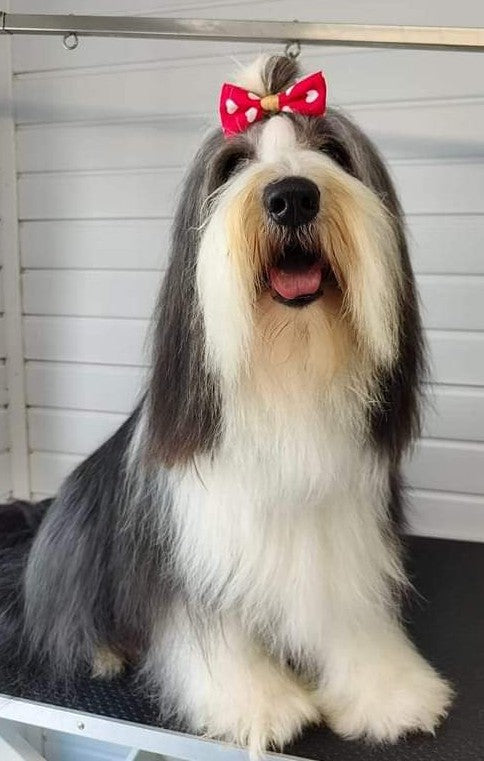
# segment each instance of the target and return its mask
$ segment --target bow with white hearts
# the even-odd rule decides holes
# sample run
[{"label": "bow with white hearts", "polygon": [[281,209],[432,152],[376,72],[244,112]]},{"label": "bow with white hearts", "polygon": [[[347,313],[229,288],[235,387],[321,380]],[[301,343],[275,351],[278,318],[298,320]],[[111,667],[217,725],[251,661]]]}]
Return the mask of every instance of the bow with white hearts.
[{"label": "bow with white hearts", "polygon": [[223,130],[226,137],[246,130],[253,123],[258,121],[271,114],[279,112],[293,112],[311,116],[320,116],[325,113],[326,105],[326,82],[322,72],[316,72],[290,86],[283,92],[262,97],[235,85],[228,83],[223,84],[220,97],[219,111]]}]

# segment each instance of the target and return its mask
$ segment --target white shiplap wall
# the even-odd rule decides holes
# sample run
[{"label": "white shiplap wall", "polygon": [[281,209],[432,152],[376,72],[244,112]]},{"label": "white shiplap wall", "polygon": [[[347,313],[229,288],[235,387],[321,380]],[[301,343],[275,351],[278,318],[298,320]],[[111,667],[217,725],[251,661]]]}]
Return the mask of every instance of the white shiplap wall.
[{"label": "white shiplap wall", "polygon": [[14,153],[12,121],[8,106],[8,101],[11,90],[10,47],[6,40],[0,39],[0,502],[4,501],[9,496],[11,488],[11,466],[9,448],[8,406],[6,359],[6,332],[4,311],[5,307],[4,292],[5,284],[4,261],[7,253],[6,216],[10,207],[10,198],[12,186],[12,174],[11,170]]},{"label": "white shiplap wall", "polygon": [[4,500],[9,496],[11,485],[9,446],[8,414],[5,359],[5,336],[3,306],[3,282],[1,262],[1,252],[0,255],[0,502]]},{"label": "white shiplap wall", "polygon": [[[30,488],[34,494],[52,494],[66,473],[120,423],[132,406],[144,372],[143,341],[166,252],[169,223],[183,168],[207,125],[215,120],[219,84],[234,71],[233,56],[242,61],[252,58],[255,46],[179,41],[81,40],[77,51],[68,54],[57,38],[18,37],[13,44],[14,91],[17,129],[18,192],[30,457]],[[427,416],[425,434],[407,468],[414,527],[419,532],[484,540],[484,72],[484,57],[477,54],[318,48],[304,48],[301,60],[308,71],[323,67],[329,82],[331,103],[344,106],[372,136],[388,158],[406,210],[433,363],[433,404]],[[190,16],[287,19],[472,26],[482,24],[482,0],[429,0],[425,3],[379,0],[298,0],[203,0],[155,1],[148,8],[135,0],[84,2],[75,8],[65,0],[13,0],[12,11],[127,13]]]}]

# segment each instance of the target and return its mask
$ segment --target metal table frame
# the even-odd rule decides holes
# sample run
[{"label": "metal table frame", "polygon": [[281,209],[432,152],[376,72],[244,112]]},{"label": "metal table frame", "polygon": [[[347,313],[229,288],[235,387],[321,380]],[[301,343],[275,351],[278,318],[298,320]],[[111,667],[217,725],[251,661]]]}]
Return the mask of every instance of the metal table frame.
[{"label": "metal table frame", "polygon": [[[144,761],[143,752],[155,754],[161,759],[187,761],[247,761],[248,753],[246,749],[210,739],[156,727],[64,708],[0,694],[0,761],[45,761],[44,757],[38,753],[16,729],[14,723],[57,731],[123,746],[133,749],[127,761]],[[300,758],[283,754],[267,753],[263,758],[281,761],[305,761]]]}]

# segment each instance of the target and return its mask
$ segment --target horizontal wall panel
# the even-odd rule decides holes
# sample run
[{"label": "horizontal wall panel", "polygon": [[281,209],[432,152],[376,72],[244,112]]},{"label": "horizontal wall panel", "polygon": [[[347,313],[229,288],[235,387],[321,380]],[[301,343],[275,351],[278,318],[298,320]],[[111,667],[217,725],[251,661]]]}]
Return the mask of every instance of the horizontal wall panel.
[{"label": "horizontal wall panel", "polygon": [[[26,366],[27,403],[32,406],[128,413],[134,408],[147,375],[146,369],[141,367],[70,364],[51,362],[28,362]],[[440,438],[452,438],[479,441],[484,440],[484,389],[475,388],[434,386],[427,391],[427,403],[425,409],[425,435]]]},{"label": "horizontal wall panel", "polygon": [[[146,369],[141,367],[70,364],[51,362],[27,362],[26,369],[27,403],[32,406],[128,413],[134,408],[144,384],[147,373]],[[479,441],[484,441],[484,389],[453,386],[433,386],[427,390],[426,399],[424,436]]]},{"label": "horizontal wall panel", "polygon": [[0,452],[1,452],[9,448],[9,438],[7,410],[5,408],[3,409],[0,408]]},{"label": "horizontal wall panel", "polygon": [[[19,215],[22,220],[49,219],[72,219],[114,217],[170,217],[174,210],[174,196],[180,193],[183,172],[167,169],[132,172],[104,172],[52,174],[44,173],[22,175],[19,179]],[[392,168],[402,200],[405,211],[412,214],[484,213],[484,162],[457,162],[436,161],[432,162],[393,163]]]},{"label": "horizontal wall panel", "polygon": [[418,286],[423,308],[422,315],[424,325],[428,328],[460,330],[484,330],[484,276],[432,275],[420,275],[418,279]]},{"label": "horizontal wall panel", "polygon": [[156,122],[80,125],[47,125],[20,128],[17,133],[18,171],[23,172],[134,168],[164,166],[180,167],[185,165],[197,149],[209,127],[213,126],[209,121],[198,118],[190,119],[172,119]]},{"label": "horizontal wall panel", "polygon": [[[50,362],[27,362],[26,369],[27,403],[31,406],[128,413],[133,409],[143,387],[147,373],[145,368],[73,364],[65,364]],[[484,441],[484,390],[477,388],[435,386],[427,390],[427,403],[425,407],[425,436],[431,437],[479,441]]]},{"label": "horizontal wall panel", "polygon": [[[56,315],[149,318],[152,313],[156,297],[160,289],[161,277],[152,272],[118,271],[77,271],[37,270],[25,272],[22,278],[24,313],[35,315]],[[484,277],[448,276],[420,276],[418,283],[423,305],[423,323],[428,328],[479,330],[484,330]]]},{"label": "horizontal wall panel", "polygon": [[476,388],[449,386],[435,386],[427,390],[424,420],[424,436],[429,437],[470,441],[484,441],[484,388]]},{"label": "horizontal wall panel", "polygon": [[31,408],[28,413],[29,446],[33,450],[59,452],[88,455],[112,435],[125,420],[125,415],[107,413],[58,410],[45,410],[37,408]]},{"label": "horizontal wall panel", "polygon": [[[163,113],[191,113],[212,114],[215,123],[219,90],[222,82],[233,77],[235,66],[228,65],[226,60],[195,60],[181,64],[175,61],[163,63],[151,68],[146,67],[126,69],[120,74],[119,70],[96,70],[59,76],[50,74],[20,75],[13,81],[17,123],[26,123],[151,118]],[[321,55],[316,54],[314,63],[322,62],[330,87],[330,103],[340,105],[460,97],[482,96],[482,82],[479,53],[428,51],[381,51],[363,50],[349,55],[331,55],[322,61]],[[161,86],[168,81],[170,86]],[[305,56],[307,66],[310,59]]]},{"label": "horizontal wall panel", "polygon": [[7,496],[11,489],[10,459],[9,453],[5,452],[0,454],[0,492],[2,495],[2,500]]},{"label": "horizontal wall panel", "polygon": [[[85,398],[85,411],[68,409],[43,409],[35,406],[29,410],[29,441],[31,449],[86,454],[92,451],[117,429],[125,418],[126,414],[114,414],[106,412],[106,407],[101,408],[104,412],[96,412],[94,398],[99,395],[95,385],[106,384],[105,368],[92,366],[88,386],[85,368],[73,366],[68,378],[54,365],[37,365],[33,374],[30,366],[27,370],[28,399],[30,404],[38,404],[38,398],[46,407],[59,406],[59,399],[47,385],[48,379],[71,381],[77,388],[81,383],[90,396]],[[432,396],[433,406],[427,405],[424,432],[426,436],[440,438],[450,437],[464,440],[484,441],[484,390],[475,390],[437,387]],[[109,388],[119,397],[116,380],[125,385],[125,380],[119,371],[114,378],[107,379]],[[125,398],[125,413],[133,410],[135,393],[131,399]],[[30,402],[34,378],[42,393],[33,394],[36,401]],[[77,397],[73,402],[80,404]]]},{"label": "horizontal wall panel", "polygon": [[[17,131],[18,171],[23,172],[134,168],[159,166],[174,167],[184,166],[194,153],[209,128],[214,127],[214,121],[203,117],[163,119],[151,122],[80,125],[63,124],[24,126]],[[444,105],[420,104],[416,107],[389,106],[354,109],[352,115],[357,123],[377,144],[387,158],[414,158],[476,156],[483,156],[482,125],[484,121],[484,101],[475,103],[450,102]],[[442,124],[437,134],[435,128],[436,122]]]},{"label": "horizontal wall panel", "polygon": [[[155,66],[122,70],[92,70],[71,74],[20,75],[14,78],[15,117],[18,124],[71,121],[130,120],[156,117],[160,114],[184,114],[191,113],[212,114],[213,124],[217,119],[218,94],[221,84],[236,67],[220,60],[211,61],[195,60],[187,63],[169,62]],[[200,70],[203,65],[204,75],[200,77]],[[196,77],[196,88],[192,85]],[[169,81],[169,87],[162,85]]]},{"label": "horizontal wall panel", "polygon": [[383,107],[377,104],[366,106],[356,106],[347,110],[349,114],[377,145],[386,158],[413,158],[484,156],[484,142],[482,138],[482,126],[484,122],[484,98],[473,101],[463,102],[459,99],[439,102],[397,103],[387,104]]},{"label": "horizontal wall panel", "polygon": [[147,373],[145,368],[139,367],[99,365],[65,364],[53,362],[26,362],[26,386],[27,402],[30,406],[128,413],[133,409],[144,386]]},{"label": "horizontal wall panel", "polygon": [[420,535],[470,541],[484,541],[484,497],[459,494],[449,494],[444,492],[409,490],[407,515],[410,533]]},{"label": "horizontal wall panel", "polygon": [[147,357],[143,349],[149,322],[142,320],[118,320],[61,317],[57,318],[27,317],[24,320],[24,342],[26,359],[35,359],[89,363],[132,365],[146,365]]},{"label": "horizontal wall panel", "polygon": [[[65,409],[40,409],[36,407],[29,411],[29,441],[32,449],[86,454],[93,450],[119,426],[125,418],[125,414],[113,414]],[[468,389],[444,388],[434,389],[432,408],[429,403],[426,409],[424,435],[429,437],[442,438],[451,437],[468,441],[484,441],[484,390],[477,392]],[[90,385],[86,383],[86,368],[73,366],[67,378],[66,372],[60,373],[58,367],[37,365],[32,373],[32,367],[27,369],[29,403],[35,405],[41,401],[46,407],[59,406],[60,400],[46,383],[48,379],[71,381],[77,386],[83,383],[85,388],[84,409],[95,410],[96,384],[106,383],[106,368],[90,367]],[[112,390],[115,397],[120,396],[117,381],[125,381],[119,371],[105,390]],[[132,398],[123,398],[126,413],[134,407],[135,394],[133,389]],[[31,389],[35,379],[42,392],[31,395]],[[78,396],[72,406],[80,404]],[[2,430],[2,421],[0,413],[0,434]],[[106,406],[99,409],[106,410]]]},{"label": "horizontal wall panel", "polygon": [[138,318],[149,318],[153,311],[156,297],[160,289],[161,275],[151,272],[121,271],[69,271],[44,270],[40,271],[28,271],[22,276],[23,292],[23,308],[25,314],[115,317]]},{"label": "horizontal wall panel", "polygon": [[20,241],[22,264],[24,268],[95,269],[161,269],[166,266],[171,220],[152,220],[148,219],[132,221],[119,219],[115,221],[96,220],[78,221],[47,221],[25,222],[20,225]]},{"label": "horizontal wall panel", "polygon": [[414,269],[419,273],[484,274],[484,257],[483,252],[484,230],[484,216],[463,214],[459,215],[453,214],[448,216],[437,215],[419,216],[408,216],[407,221],[408,236]]},{"label": "horizontal wall panel", "polygon": [[62,482],[77,465],[84,459],[82,456],[66,454],[34,452],[30,457],[31,492],[38,492],[49,495],[54,495]]},{"label": "horizontal wall panel", "polygon": [[[28,268],[107,269],[159,269],[165,267],[168,249],[171,220],[146,219],[132,220],[120,219],[115,221],[103,220],[68,220],[23,222],[20,226],[22,266]],[[415,272],[429,273],[484,274],[484,257],[482,251],[484,236],[484,216],[461,215],[441,216],[410,216],[408,220],[409,240]]]},{"label": "horizontal wall panel", "polygon": [[484,214],[484,162],[458,161],[450,162],[442,161],[416,162],[405,163],[393,162],[390,167],[406,214]]},{"label": "horizontal wall panel", "polygon": [[446,384],[456,384],[484,386],[484,333],[474,333],[435,331],[428,331],[427,337],[430,350],[432,376],[435,381]]},{"label": "horizontal wall panel", "polygon": [[[145,320],[58,317],[25,317],[24,322],[24,334],[26,358],[51,361],[129,365],[145,365],[148,357],[143,348],[149,323]],[[484,385],[484,334],[449,333],[431,330],[428,337],[434,366],[433,379],[439,383]]]},{"label": "horizontal wall panel", "polygon": [[7,398],[7,382],[5,362],[4,360],[0,360],[0,406],[7,404],[8,399]]},{"label": "horizontal wall panel", "polygon": [[484,444],[425,439],[419,442],[413,456],[405,469],[406,476],[409,486],[419,489],[445,491],[472,494],[484,494]]},{"label": "horizontal wall panel", "polygon": [[73,174],[37,174],[20,176],[18,184],[19,204],[19,218],[23,220],[76,218],[151,217],[170,217],[174,211],[174,196],[180,189],[182,172],[174,170],[158,170],[160,171],[83,173]]}]

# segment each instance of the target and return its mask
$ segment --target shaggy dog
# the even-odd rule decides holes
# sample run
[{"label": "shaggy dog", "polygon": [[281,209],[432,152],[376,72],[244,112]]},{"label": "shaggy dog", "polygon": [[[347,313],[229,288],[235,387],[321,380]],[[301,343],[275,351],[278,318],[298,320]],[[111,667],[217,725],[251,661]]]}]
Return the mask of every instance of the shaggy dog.
[{"label": "shaggy dog", "polygon": [[[373,145],[347,117],[331,109],[322,116],[303,116],[285,109],[226,139],[219,128],[204,141],[188,173],[174,221],[170,262],[156,310],[151,377],[139,406],[115,434],[67,478],[40,525],[3,550],[1,638],[5,647],[21,638],[31,653],[64,675],[87,663],[97,675],[117,671],[124,656],[136,657],[140,674],[165,713],[170,711],[191,730],[249,746],[252,754],[289,742],[306,724],[323,720],[344,737],[391,741],[412,730],[433,731],[449,706],[451,689],[413,647],[399,621],[399,596],[406,583],[396,534],[403,507],[399,471],[402,454],[418,430],[419,383],[424,365],[418,305],[398,200],[387,171]],[[246,74],[244,83],[259,96],[281,92],[294,83],[298,73],[295,61],[281,55],[261,60]]]}]

